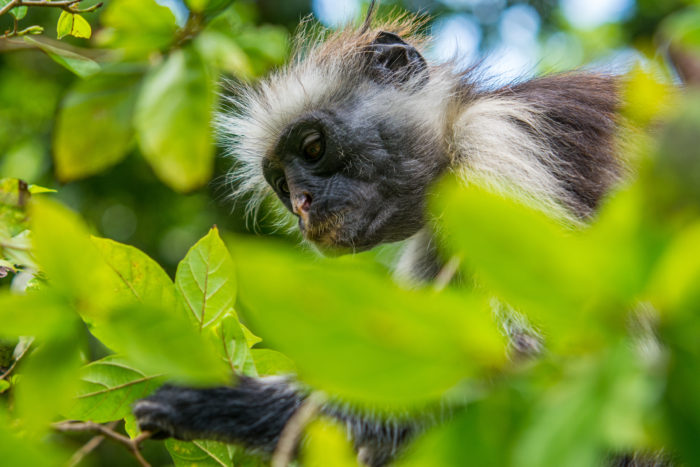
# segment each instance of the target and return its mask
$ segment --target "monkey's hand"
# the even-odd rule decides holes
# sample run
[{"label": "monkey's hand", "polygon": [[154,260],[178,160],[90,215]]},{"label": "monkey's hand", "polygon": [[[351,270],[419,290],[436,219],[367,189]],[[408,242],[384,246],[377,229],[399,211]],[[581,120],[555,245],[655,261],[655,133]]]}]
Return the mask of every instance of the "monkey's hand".
[{"label": "monkey's hand", "polygon": [[289,382],[281,378],[255,379],[240,376],[236,386],[200,389],[166,385],[150,396],[137,402],[133,409],[141,429],[153,432],[156,439],[171,437],[183,440],[209,439],[227,442],[235,442],[270,452],[274,451],[281,432],[289,419],[301,404],[306,396],[294,389]]}]

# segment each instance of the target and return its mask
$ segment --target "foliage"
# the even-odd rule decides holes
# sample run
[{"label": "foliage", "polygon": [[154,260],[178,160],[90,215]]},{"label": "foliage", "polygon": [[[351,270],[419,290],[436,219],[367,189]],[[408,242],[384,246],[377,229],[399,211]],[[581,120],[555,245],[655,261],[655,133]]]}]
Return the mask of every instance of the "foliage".
[{"label": "foliage", "polygon": [[[230,233],[239,227],[184,232],[186,249],[157,248],[143,239],[179,224],[212,225],[205,194],[182,196],[143,181],[150,173],[178,192],[191,191],[211,180],[214,158],[211,118],[221,75],[249,80],[282,61],[287,52],[287,34],[277,26],[258,25],[249,4],[224,0],[188,0],[189,16],[184,20],[152,0],[112,0],[90,16],[93,42],[70,36],[57,43],[41,37],[11,39],[41,50],[78,78],[62,73],[53,62],[22,62],[26,56],[3,57],[11,71],[0,70],[0,168],[11,177],[0,179],[0,376],[0,452],[6,465],[65,465],[81,439],[48,433],[65,419],[97,423],[141,440],[130,406],[166,381],[197,385],[228,384],[238,375],[297,374],[302,382],[376,412],[429,410],[446,397],[456,403],[450,419],[419,438],[398,462],[409,465],[592,465],[611,453],[665,450],[686,465],[699,464],[700,388],[700,156],[696,142],[700,119],[700,95],[691,88],[681,94],[657,79],[662,65],[635,68],[626,82],[624,112],[632,127],[623,145],[637,176],[609,198],[587,228],[571,229],[516,201],[447,178],[438,185],[430,202],[446,259],[459,264],[459,280],[441,292],[430,287],[409,290],[395,283],[383,265],[391,249],[344,258],[318,259],[283,241]],[[183,465],[260,465],[260,460],[233,446],[207,441],[166,441],[169,457],[145,454],[153,463]],[[534,362],[509,358],[503,333],[491,313],[505,302],[541,331],[548,351]],[[338,427],[318,420],[309,426],[299,462],[303,465],[351,465],[356,461]],[[661,31],[695,54],[699,49],[695,7],[668,18]],[[140,221],[155,226],[129,241],[143,249],[96,234],[101,230],[120,232],[129,216],[108,217],[109,208],[138,205]],[[11,167],[32,181],[58,186],[41,166],[50,140],[57,179],[70,183],[55,192],[19,180]],[[86,31],[77,14],[60,10],[58,34]],[[79,214],[56,199],[81,208]]]}]

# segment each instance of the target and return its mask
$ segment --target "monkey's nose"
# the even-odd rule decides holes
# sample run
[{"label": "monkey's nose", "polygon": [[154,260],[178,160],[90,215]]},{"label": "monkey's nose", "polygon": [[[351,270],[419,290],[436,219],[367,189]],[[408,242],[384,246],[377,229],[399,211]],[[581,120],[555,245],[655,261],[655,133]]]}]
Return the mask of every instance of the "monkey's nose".
[{"label": "monkey's nose", "polygon": [[310,207],[312,200],[311,195],[307,192],[303,192],[299,194],[294,196],[293,195],[292,204],[293,212],[301,217],[305,225],[308,223],[308,215]]}]

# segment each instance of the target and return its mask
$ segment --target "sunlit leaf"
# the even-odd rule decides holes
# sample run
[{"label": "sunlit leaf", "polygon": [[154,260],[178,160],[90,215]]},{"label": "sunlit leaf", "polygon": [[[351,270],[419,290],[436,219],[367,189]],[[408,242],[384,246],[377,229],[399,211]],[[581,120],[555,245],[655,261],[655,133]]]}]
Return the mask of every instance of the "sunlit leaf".
[{"label": "sunlit leaf", "polygon": [[61,181],[70,181],[98,173],[122,160],[127,154],[133,143],[132,113],[141,76],[138,71],[100,73],[84,81],[77,82],[63,100],[58,116],[54,133],[54,152],[57,176]]},{"label": "sunlit leaf", "polygon": [[73,27],[73,19],[74,15],[64,10],[62,10],[57,23],[57,38],[60,39],[68,35],[70,35]]},{"label": "sunlit leaf", "polygon": [[73,405],[68,412],[64,414],[68,419],[91,421],[102,423],[121,419],[131,413],[132,405],[135,401],[148,395],[163,383],[163,378],[158,375],[144,373],[130,365],[127,361],[120,357],[112,355],[91,363],[81,369],[81,385]]},{"label": "sunlit leaf", "polygon": [[348,439],[345,430],[336,424],[328,422],[324,420],[318,420],[308,426],[306,430],[306,438],[303,444],[302,454],[303,464],[306,467],[355,467],[360,465]]},{"label": "sunlit leaf", "polygon": [[24,41],[40,49],[44,52],[53,60],[78,76],[84,78],[97,73],[100,69],[100,65],[92,59],[78,54],[69,50],[63,49],[45,42],[37,40],[31,37],[23,36]]},{"label": "sunlit leaf", "polygon": [[186,442],[170,439],[166,441],[166,446],[173,460],[176,467],[224,467],[228,466],[233,467],[234,464],[226,444],[213,441],[198,440],[191,442]]},{"label": "sunlit leaf", "polygon": [[206,65],[194,48],[185,48],[173,51],[165,62],[147,74],[137,103],[135,123],[142,152],[160,179],[174,189],[183,192],[190,191],[203,185],[209,180],[213,169],[213,145],[211,123],[214,101],[214,84]]},{"label": "sunlit leaf", "polygon": [[0,333],[0,337],[11,338],[29,335],[42,338],[49,338],[54,335],[66,333],[75,323],[76,317],[72,309],[68,308],[68,303],[61,297],[46,291],[35,291],[24,295],[14,294],[5,290],[0,296]]},{"label": "sunlit leaf", "polygon": [[253,68],[249,58],[243,50],[231,36],[215,31],[204,31],[195,39],[195,45],[205,59],[210,63],[214,63],[217,67],[226,72],[243,79],[252,78],[254,74]]},{"label": "sunlit leaf", "polygon": [[241,299],[254,330],[262,336],[267,344],[283,352],[295,361],[303,380],[330,393],[359,401],[379,403],[386,407],[433,399],[465,377],[477,375],[499,365],[504,357],[504,346],[491,318],[487,301],[481,298],[428,291],[405,291],[396,286],[390,278],[355,263],[337,259],[330,263],[314,261],[275,247],[271,241],[261,245],[239,239],[230,244],[238,267]]},{"label": "sunlit leaf", "polygon": [[175,281],[178,291],[200,330],[212,324],[234,305],[236,294],[236,280],[234,267],[229,253],[219,235],[218,230],[215,226],[210,232],[193,246],[178,266]]},{"label": "sunlit leaf", "polygon": [[75,37],[80,38],[90,38],[92,33],[91,27],[87,20],[79,14],[74,14],[72,28],[70,34]]}]

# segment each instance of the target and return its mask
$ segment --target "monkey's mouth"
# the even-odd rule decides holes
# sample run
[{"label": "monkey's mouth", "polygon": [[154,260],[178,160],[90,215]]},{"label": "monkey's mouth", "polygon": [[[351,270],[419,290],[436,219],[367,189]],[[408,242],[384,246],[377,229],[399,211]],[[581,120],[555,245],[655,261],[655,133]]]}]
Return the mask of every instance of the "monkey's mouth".
[{"label": "monkey's mouth", "polygon": [[333,247],[337,245],[344,219],[343,213],[339,211],[327,215],[322,218],[307,219],[299,218],[299,228],[305,238],[310,241],[320,246]]}]

